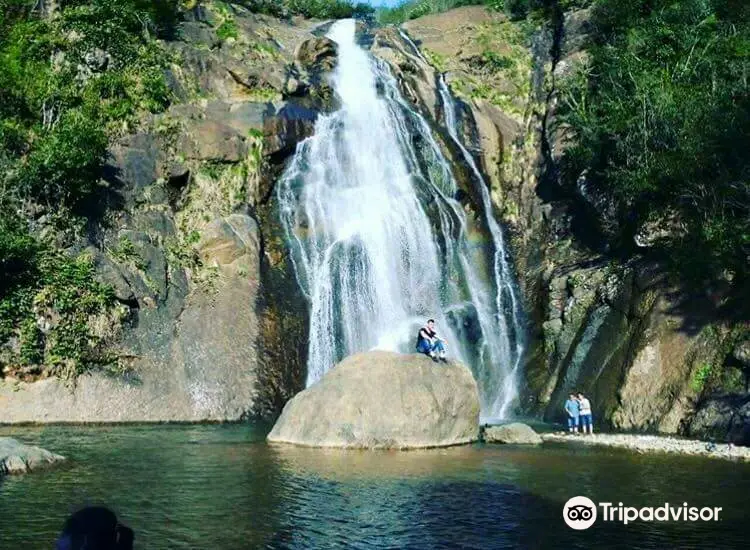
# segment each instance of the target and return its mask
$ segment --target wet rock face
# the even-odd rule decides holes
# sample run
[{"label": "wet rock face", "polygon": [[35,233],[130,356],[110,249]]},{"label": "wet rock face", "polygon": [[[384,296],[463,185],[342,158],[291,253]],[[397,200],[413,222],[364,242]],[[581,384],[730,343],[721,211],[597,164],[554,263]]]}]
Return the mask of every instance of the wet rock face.
[{"label": "wet rock face", "polygon": [[[80,377],[74,386],[52,379],[30,384],[0,381],[0,409],[3,422],[227,421],[251,417],[275,418],[290,397],[305,386],[307,307],[286,258],[287,246],[276,222],[275,182],[299,141],[312,134],[319,111],[330,109],[330,97],[325,94],[327,75],[336,63],[336,45],[315,35],[319,23],[299,20],[292,23],[250,13],[239,6],[231,8],[238,37],[222,41],[216,34],[217,16],[205,5],[188,13],[175,40],[165,44],[180,61],[169,68],[167,81],[178,100],[168,111],[145,120],[133,133],[112,144],[105,175],[109,193],[108,224],[95,230],[96,239],[83,245],[94,261],[101,281],[112,286],[123,310],[121,337],[111,351],[123,373],[109,377],[94,374]],[[92,51],[89,70],[106,70],[105,55]]]},{"label": "wet rock face", "polygon": [[[267,439],[274,443],[288,443],[306,446],[375,449],[400,449],[447,446],[472,442],[478,438],[479,402],[477,386],[468,367],[455,363],[437,365],[424,355],[405,355],[388,352],[370,352],[351,356],[332,369],[316,384],[296,395],[287,405]],[[361,391],[366,386],[370,391]]]},{"label": "wet rock face", "polygon": [[389,27],[380,30],[376,33],[371,51],[375,55],[388,62],[394,74],[399,80],[404,96],[421,109],[433,120],[439,120],[439,100],[436,85],[437,71],[416,53],[411,45],[404,41],[401,36],[395,28]]},{"label": "wet rock face", "polygon": [[336,66],[337,52],[338,48],[336,43],[328,38],[322,37],[307,40],[300,44],[295,53],[296,62],[302,69],[318,75],[327,71],[331,71]]},{"label": "wet rock face", "polygon": [[318,114],[316,110],[291,102],[281,102],[274,105],[273,115],[268,117],[264,120],[265,152],[277,159],[282,159],[292,155],[296,148],[296,144],[313,134]]}]

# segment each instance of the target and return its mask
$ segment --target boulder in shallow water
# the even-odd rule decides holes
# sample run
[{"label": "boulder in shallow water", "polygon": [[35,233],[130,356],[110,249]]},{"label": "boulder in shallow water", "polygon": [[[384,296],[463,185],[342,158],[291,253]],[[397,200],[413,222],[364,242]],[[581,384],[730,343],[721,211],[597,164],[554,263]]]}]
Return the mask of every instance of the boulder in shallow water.
[{"label": "boulder in shallow water", "polygon": [[0,437],[0,475],[26,473],[38,469],[50,466],[54,464],[65,460],[65,458],[38,447],[25,445],[14,439],[5,437]]},{"label": "boulder in shallow water", "polygon": [[511,423],[498,426],[489,426],[484,429],[484,440],[488,443],[534,445],[542,443],[542,439],[532,428],[525,424],[521,423]]},{"label": "boulder in shallow water", "polygon": [[330,371],[317,383],[297,395],[288,402],[267,440],[273,442],[319,447],[394,449],[437,447],[470,443],[478,439],[479,401],[477,385],[469,369],[460,363],[436,364],[425,356],[376,351],[358,354],[347,358]]}]

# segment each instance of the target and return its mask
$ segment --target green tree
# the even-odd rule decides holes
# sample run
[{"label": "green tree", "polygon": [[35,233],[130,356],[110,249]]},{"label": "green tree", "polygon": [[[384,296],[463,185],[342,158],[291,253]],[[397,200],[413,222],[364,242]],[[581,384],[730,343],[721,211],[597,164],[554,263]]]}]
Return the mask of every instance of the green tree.
[{"label": "green tree", "polygon": [[570,186],[585,169],[592,184],[618,205],[623,229],[618,244],[624,248],[632,246],[634,232],[648,220],[660,220],[672,229],[659,245],[680,271],[697,281],[724,276],[739,285],[746,281],[750,255],[750,164],[745,154],[750,148],[750,22],[746,5],[724,0],[601,0],[595,4],[590,61],[585,70],[567,84],[562,97],[561,119],[567,126],[574,145],[566,151],[564,171]]}]

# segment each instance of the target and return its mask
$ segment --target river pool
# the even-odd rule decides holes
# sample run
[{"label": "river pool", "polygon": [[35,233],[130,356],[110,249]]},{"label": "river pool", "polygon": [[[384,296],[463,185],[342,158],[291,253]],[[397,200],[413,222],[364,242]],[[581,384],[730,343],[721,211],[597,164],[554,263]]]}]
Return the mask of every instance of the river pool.
[{"label": "river pool", "polygon": [[[709,548],[746,547],[750,464],[691,457],[634,454],[620,450],[576,447],[548,443],[539,448],[478,445],[437,450],[401,452],[332,451],[266,445],[264,428],[248,425],[165,425],[157,426],[50,427],[0,428],[0,436],[11,436],[68,456],[69,462],[60,468],[0,480],[0,549],[50,549],[67,515],[85,504],[106,504],[135,531],[137,549],[354,548]],[[723,507],[720,522],[619,524],[599,521],[586,531],[573,531],[562,520],[563,503],[575,495],[585,495],[597,502],[622,502],[631,507],[677,505]]]}]

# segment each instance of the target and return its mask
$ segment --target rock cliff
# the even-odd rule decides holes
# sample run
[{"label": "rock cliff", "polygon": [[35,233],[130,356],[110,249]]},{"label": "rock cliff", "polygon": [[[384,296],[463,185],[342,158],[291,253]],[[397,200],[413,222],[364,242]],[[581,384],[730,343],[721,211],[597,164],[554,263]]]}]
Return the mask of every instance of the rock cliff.
[{"label": "rock cliff", "polygon": [[95,224],[77,246],[94,261],[99,280],[113,288],[120,313],[107,350],[114,366],[109,374],[85,374],[71,381],[13,372],[0,381],[0,422],[83,422],[236,420],[249,417],[275,417],[287,399],[303,387],[306,348],[306,306],[289,265],[275,210],[274,182],[298,142],[312,133],[318,113],[331,108],[332,96],[324,75],[336,65],[336,45],[321,36],[324,22],[296,18],[283,20],[251,13],[241,7],[207,3],[186,12],[173,39],[162,44],[169,59],[165,78],[176,101],[165,113],[146,116],[111,147],[102,183],[108,193],[102,222]]},{"label": "rock cliff", "polygon": [[[635,239],[637,251],[626,258],[612,253],[607,240],[618,220],[608,199],[587,187],[584,173],[574,189],[563,187],[556,173],[565,144],[564,128],[555,118],[560,86],[585,61],[589,11],[570,11],[551,23],[529,31],[482,7],[466,7],[408,22],[402,26],[408,39],[391,27],[377,32],[374,51],[390,63],[407,97],[419,105],[439,133],[446,135],[437,86],[441,72],[460,102],[460,124],[465,139],[489,180],[496,216],[503,220],[512,243],[516,270],[529,318],[530,339],[519,411],[558,421],[565,394],[574,389],[590,394],[598,421],[615,429],[701,435],[747,443],[746,387],[744,381],[749,364],[742,352],[748,329],[747,322],[726,312],[726,295],[718,285],[702,295],[687,292],[649,251],[648,244],[660,228],[646,228]],[[447,152],[460,167],[460,158],[446,146]]]},{"label": "rock cliff", "polygon": [[[307,306],[296,282],[277,215],[274,184],[299,141],[311,134],[317,116],[336,107],[326,76],[336,64],[336,44],[323,37],[327,23],[296,18],[284,20],[253,14],[236,5],[220,7],[211,3],[187,11],[174,36],[162,45],[170,56],[165,78],[176,101],[165,113],[145,116],[110,147],[108,164],[100,182],[106,192],[101,217],[94,216],[70,252],[87,254],[95,264],[98,279],[113,288],[118,306],[111,317],[88,320],[105,341],[114,367],[109,374],[86,374],[69,383],[31,370],[11,369],[0,381],[0,422],[235,420],[250,417],[274,418],[291,397],[304,387],[307,346]],[[559,88],[587,58],[588,11],[570,11],[544,27],[520,26],[482,7],[466,7],[408,22],[401,32],[393,27],[372,30],[372,52],[389,63],[406,96],[421,110],[455,169],[461,188],[457,196],[475,224],[481,213],[469,170],[447,134],[438,86],[441,74],[458,100],[459,130],[489,182],[496,217],[504,222],[530,325],[519,412],[557,420],[565,394],[574,388],[590,395],[598,422],[617,429],[674,433],[749,442],[747,381],[750,376],[750,326],[729,305],[724,287],[715,285],[699,295],[687,292],[651,253],[650,246],[665,227],[643,227],[633,238],[633,254],[614,254],[609,239],[619,222],[609,201],[588,186],[584,172],[574,187],[563,186],[558,176],[559,162],[566,145],[564,128],[556,118]],[[95,50],[86,62],[90,71],[107,72],[107,52]],[[41,333],[56,320],[42,318]]]}]

